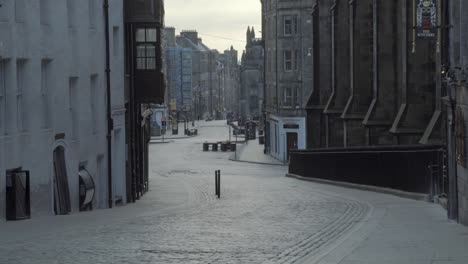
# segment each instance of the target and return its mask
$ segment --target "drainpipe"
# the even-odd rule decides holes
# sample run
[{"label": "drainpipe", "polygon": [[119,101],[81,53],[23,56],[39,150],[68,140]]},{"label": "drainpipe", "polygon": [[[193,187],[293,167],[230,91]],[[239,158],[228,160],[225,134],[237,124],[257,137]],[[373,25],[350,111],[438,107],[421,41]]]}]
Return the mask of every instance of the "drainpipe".
[{"label": "drainpipe", "polygon": [[107,123],[107,153],[108,191],[108,207],[111,208],[113,207],[112,190],[112,146],[112,137],[113,123],[111,109],[111,94],[110,71],[110,47],[109,24],[109,0],[104,0],[104,5],[105,27],[105,38],[106,60],[106,70],[105,68],[106,76],[106,91]]}]

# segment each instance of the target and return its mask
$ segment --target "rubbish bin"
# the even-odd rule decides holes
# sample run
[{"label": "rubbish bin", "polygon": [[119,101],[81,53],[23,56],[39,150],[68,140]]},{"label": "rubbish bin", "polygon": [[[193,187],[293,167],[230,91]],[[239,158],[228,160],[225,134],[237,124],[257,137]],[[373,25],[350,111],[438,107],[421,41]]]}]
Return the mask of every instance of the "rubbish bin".
[{"label": "rubbish bin", "polygon": [[204,144],[203,142],[203,151],[206,151],[204,152],[209,151],[209,143],[205,142]]},{"label": "rubbish bin", "polygon": [[236,151],[236,145],[237,147],[236,143],[231,143],[230,150],[232,151]]},{"label": "rubbish bin", "polygon": [[226,152],[227,150],[227,143],[223,142],[221,144],[221,150],[222,152]]},{"label": "rubbish bin", "polygon": [[212,151],[218,151],[218,143],[213,143],[212,146]]},{"label": "rubbish bin", "polygon": [[6,220],[10,221],[28,219],[31,217],[30,202],[30,177],[28,171],[7,171],[6,176]]},{"label": "rubbish bin", "polygon": [[172,132],[173,135],[178,135],[178,129],[173,129]]}]

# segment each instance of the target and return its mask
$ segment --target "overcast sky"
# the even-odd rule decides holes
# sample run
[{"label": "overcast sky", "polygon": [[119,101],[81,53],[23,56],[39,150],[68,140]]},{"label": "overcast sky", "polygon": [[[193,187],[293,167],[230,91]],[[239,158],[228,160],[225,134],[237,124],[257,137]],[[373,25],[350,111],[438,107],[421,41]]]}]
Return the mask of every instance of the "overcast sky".
[{"label": "overcast sky", "polygon": [[[246,31],[248,26],[255,26],[256,37],[260,37],[261,23],[261,5],[260,0],[165,0],[165,6],[166,15],[165,17],[165,25],[175,27],[177,33],[181,30],[197,30],[203,40],[210,48],[217,49],[221,52],[227,49],[232,45],[241,53],[245,48]],[[213,37],[214,36],[227,38],[235,40],[229,40]]]}]

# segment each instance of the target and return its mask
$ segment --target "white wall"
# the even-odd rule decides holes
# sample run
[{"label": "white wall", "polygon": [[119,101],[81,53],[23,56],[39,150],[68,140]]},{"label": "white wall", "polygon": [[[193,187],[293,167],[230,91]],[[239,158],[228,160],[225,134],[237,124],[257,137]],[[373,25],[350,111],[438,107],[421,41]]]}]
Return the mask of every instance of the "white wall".
[{"label": "white wall", "polygon": [[[0,116],[7,115],[6,134],[0,126],[0,219],[4,219],[5,193],[5,174],[7,169],[20,167],[31,172],[31,203],[33,216],[53,213],[52,199],[53,151],[56,146],[63,146],[66,150],[66,157],[73,212],[78,211],[78,167],[81,162],[93,176],[98,188],[95,203],[95,207],[105,205],[102,193],[107,192],[107,185],[101,184],[101,178],[108,177],[105,171],[98,171],[97,159],[104,155],[104,167],[106,151],[106,134],[104,25],[102,1],[24,0],[24,5],[20,5],[21,1],[11,0],[0,0],[0,59],[5,64],[6,86],[5,109],[0,108]],[[124,55],[122,0],[111,0],[111,33],[112,106],[115,125],[120,131],[118,140],[114,140],[114,148],[124,152],[125,147],[124,83],[123,65]],[[113,159],[116,187],[116,195],[125,195],[125,189],[120,186],[125,183],[125,155],[116,155]],[[17,88],[19,84],[23,88],[21,108],[17,104]],[[24,61],[24,69],[21,78],[17,78],[17,62]],[[46,73],[42,74],[42,64],[45,59],[49,62]],[[56,141],[55,134],[65,133],[65,139]],[[74,91],[70,92],[70,80],[73,76],[75,83]],[[73,3],[73,12],[68,12],[67,3]],[[91,76],[95,76],[95,86],[92,92]],[[90,10],[88,3],[95,3]],[[118,27],[114,36],[114,26]],[[40,2],[47,4],[41,7]],[[73,117],[77,120],[74,126]],[[72,19],[70,24],[68,13]]]},{"label": "white wall", "polygon": [[[301,117],[280,117],[272,115],[269,115],[268,118],[270,125],[270,155],[279,160],[283,161],[287,161],[287,133],[298,133],[298,149],[306,149],[306,125],[305,118]],[[286,124],[292,124],[300,126],[298,129],[285,129],[284,126]],[[275,144],[277,144],[277,148],[275,148]],[[275,132],[277,136],[275,138]]]}]

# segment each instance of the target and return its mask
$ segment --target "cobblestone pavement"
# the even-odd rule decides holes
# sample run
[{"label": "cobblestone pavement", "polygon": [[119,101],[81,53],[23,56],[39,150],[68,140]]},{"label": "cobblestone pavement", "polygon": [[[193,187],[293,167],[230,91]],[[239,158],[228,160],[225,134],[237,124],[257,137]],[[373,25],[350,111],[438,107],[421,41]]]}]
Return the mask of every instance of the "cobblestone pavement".
[{"label": "cobblestone pavement", "polygon": [[[1,223],[0,231],[3,235],[0,239],[0,263],[203,263],[298,263],[307,255],[316,254],[350,231],[369,214],[370,206],[365,203],[347,199],[322,191],[315,185],[284,177],[287,168],[234,162],[228,160],[230,153],[201,152],[201,142],[208,140],[224,140],[228,129],[220,123],[211,122],[210,127],[202,128],[200,137],[180,140],[166,145],[152,145],[150,150],[151,164],[151,191],[137,204],[110,210],[97,210],[93,212],[62,217],[47,217],[14,223]],[[214,196],[214,172],[217,168],[222,171],[222,188],[220,201]]]}]

